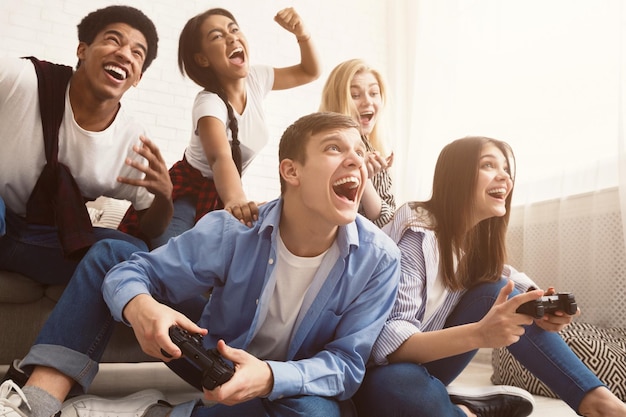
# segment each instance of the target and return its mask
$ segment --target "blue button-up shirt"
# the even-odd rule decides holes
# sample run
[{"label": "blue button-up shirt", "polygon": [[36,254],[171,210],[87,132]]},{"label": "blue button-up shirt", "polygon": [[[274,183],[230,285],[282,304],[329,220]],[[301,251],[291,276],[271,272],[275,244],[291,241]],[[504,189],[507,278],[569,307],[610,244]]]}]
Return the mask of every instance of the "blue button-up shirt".
[{"label": "blue button-up shirt", "polygon": [[[283,200],[277,199],[260,207],[259,218],[252,228],[247,227],[225,211],[215,211],[207,214],[190,230],[150,253],[137,253],[129,260],[118,265],[109,272],[103,286],[104,297],[117,321],[123,321],[122,312],[126,304],[138,294],[150,294],[157,299],[164,299],[177,303],[212,289],[212,295],[198,324],[210,332],[204,339],[205,347],[214,347],[220,338],[231,346],[244,350],[249,345],[269,305],[268,289],[273,287],[273,273],[277,251],[277,236]],[[333,260],[327,276],[316,277],[306,297],[311,297],[308,311],[302,312],[292,335],[285,361],[267,361],[273,371],[274,385],[269,399],[300,395],[314,395],[346,399],[354,394],[362,380],[371,349],[393,304],[399,279],[400,253],[393,241],[367,219],[358,215],[356,221],[339,228],[336,240],[339,256]]]}]

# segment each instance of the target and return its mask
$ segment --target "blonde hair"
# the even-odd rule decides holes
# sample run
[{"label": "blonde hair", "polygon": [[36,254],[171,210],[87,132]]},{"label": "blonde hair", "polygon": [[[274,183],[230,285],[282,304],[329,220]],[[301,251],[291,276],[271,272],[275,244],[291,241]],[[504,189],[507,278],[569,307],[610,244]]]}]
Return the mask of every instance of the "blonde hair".
[{"label": "blonde hair", "polygon": [[[352,99],[350,87],[353,78],[356,74],[365,72],[373,74],[379,85],[382,103],[384,108],[387,99],[386,94],[386,87],[383,79],[379,72],[371,67],[363,59],[352,59],[343,62],[336,66],[331,72],[324,86],[319,111],[340,113],[352,117],[358,121],[359,117],[357,109]],[[372,147],[386,156],[385,144],[381,133],[382,129],[381,124],[380,118],[367,138]]]}]

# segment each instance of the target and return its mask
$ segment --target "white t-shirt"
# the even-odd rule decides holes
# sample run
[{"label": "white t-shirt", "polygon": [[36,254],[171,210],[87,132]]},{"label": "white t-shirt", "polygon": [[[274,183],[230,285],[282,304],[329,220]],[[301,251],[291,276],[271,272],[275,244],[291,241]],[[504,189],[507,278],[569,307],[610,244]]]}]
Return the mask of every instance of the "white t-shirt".
[{"label": "white t-shirt", "polygon": [[426,304],[424,313],[423,322],[427,322],[430,318],[439,308],[445,300],[448,292],[443,283],[442,277],[440,272],[435,280],[427,282],[427,289],[428,297],[426,300]]},{"label": "white t-shirt", "polygon": [[[269,136],[262,104],[263,100],[272,88],[274,81],[274,72],[272,66],[252,66],[246,80],[247,99],[246,106],[242,114],[234,113],[238,123],[239,131],[238,135],[242,156],[242,173],[268,142]],[[232,133],[228,125],[228,118],[227,107],[217,94],[209,92],[203,90],[197,94],[193,105],[192,116],[192,133],[190,142],[185,151],[185,156],[190,165],[198,170],[207,178],[213,178],[213,174],[206,157],[197,129],[199,120],[204,117],[210,116],[219,119],[225,126],[228,139],[232,143]]]},{"label": "white t-shirt", "polygon": [[248,348],[248,352],[259,358],[273,360],[285,360],[288,348],[294,328],[302,307],[305,296],[328,250],[316,257],[300,257],[291,253],[286,247],[278,233],[277,256],[277,263],[273,273],[276,276],[274,290],[264,319]]},{"label": "white t-shirt", "polygon": [[[34,67],[30,60],[10,57],[0,59],[0,141],[2,148],[0,155],[0,194],[9,208],[18,215],[25,215],[26,204],[46,162],[38,96],[37,79]],[[117,183],[117,176],[139,178],[144,174],[124,164],[126,158],[144,160],[131,149],[134,144],[140,144],[139,135],[147,136],[147,131],[124,111],[124,107],[120,108],[113,123],[102,132],[87,132],[77,124],[69,101],[68,88],[66,94],[64,115],[59,134],[59,161],[68,166],[83,196],[92,200],[102,195],[131,201],[137,210],[148,209],[154,197],[145,188]]]}]

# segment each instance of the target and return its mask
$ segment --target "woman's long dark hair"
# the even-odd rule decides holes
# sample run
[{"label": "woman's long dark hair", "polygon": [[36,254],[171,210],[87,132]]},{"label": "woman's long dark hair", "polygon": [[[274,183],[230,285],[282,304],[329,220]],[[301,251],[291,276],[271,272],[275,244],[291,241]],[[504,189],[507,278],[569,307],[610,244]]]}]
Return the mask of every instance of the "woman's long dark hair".
[{"label": "woman's long dark hair", "polygon": [[[496,146],[504,155],[510,170],[512,180],[514,181],[514,157],[511,147],[506,143],[492,138],[480,137],[466,137],[452,142],[445,147],[440,154],[435,169],[431,199],[417,204],[428,210],[435,218],[434,230],[437,237],[441,259],[441,272],[447,288],[454,289],[467,289],[481,282],[493,282],[501,278],[507,254],[506,249],[506,233],[508,225],[512,195],[512,190],[505,200],[506,215],[500,217],[492,217],[472,226],[475,211],[474,204],[475,189],[477,182],[481,152],[484,145],[490,143]],[[455,272],[455,258],[459,261]]]},{"label": "woman's long dark hair", "polygon": [[182,74],[187,76],[197,84],[202,87],[207,91],[217,94],[223,101],[227,107],[228,117],[228,126],[232,133],[232,139],[231,148],[232,156],[240,176],[242,172],[242,159],[240,146],[240,142],[238,138],[238,123],[235,117],[233,109],[229,102],[226,94],[216,75],[211,67],[203,67],[198,64],[195,59],[195,54],[201,52],[201,40],[203,36],[201,32],[201,26],[207,18],[213,15],[220,15],[228,18],[237,23],[233,15],[227,10],[220,8],[212,8],[188,20],[179,37],[178,60],[178,67]]}]

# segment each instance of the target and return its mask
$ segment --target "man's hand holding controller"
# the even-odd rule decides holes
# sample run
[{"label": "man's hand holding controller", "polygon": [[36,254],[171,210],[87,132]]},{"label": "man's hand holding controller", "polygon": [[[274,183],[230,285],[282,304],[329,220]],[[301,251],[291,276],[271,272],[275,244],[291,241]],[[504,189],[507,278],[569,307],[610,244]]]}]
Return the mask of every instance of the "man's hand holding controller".
[{"label": "man's hand holding controller", "polygon": [[[216,350],[205,350],[202,343],[202,336],[198,334],[191,334],[185,330],[177,326],[172,326],[169,330],[169,334],[171,339],[181,350],[184,356],[191,361],[202,370],[202,386],[208,390],[212,390],[230,380],[234,374],[234,369],[224,361]],[[161,349],[162,354],[167,357],[172,355]]]}]

